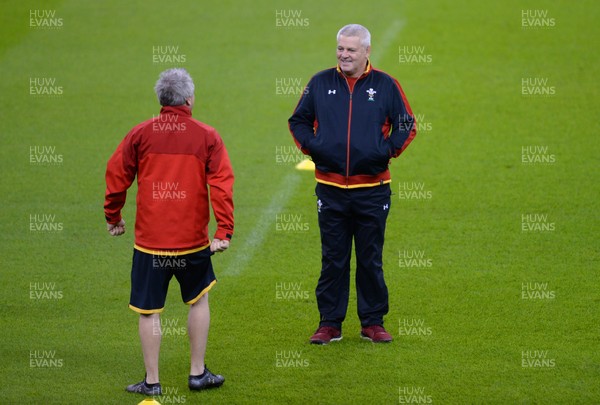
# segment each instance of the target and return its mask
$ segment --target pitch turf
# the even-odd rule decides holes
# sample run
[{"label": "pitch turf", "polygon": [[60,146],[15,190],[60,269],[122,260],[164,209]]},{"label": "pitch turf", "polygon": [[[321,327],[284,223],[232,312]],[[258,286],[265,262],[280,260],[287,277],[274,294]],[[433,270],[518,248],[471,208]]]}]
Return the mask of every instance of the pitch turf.
[{"label": "pitch turf", "polygon": [[[123,392],[126,385],[144,377],[135,314],[127,309],[134,209],[133,188],[124,214],[129,232],[119,239],[107,236],[102,213],[105,162],[130,127],[159,112],[152,89],[159,72],[174,65],[186,66],[196,81],[197,102],[193,116],[217,128],[227,144],[235,170],[236,233],[229,251],[213,259],[220,282],[210,295],[213,316],[206,364],[228,379],[221,389],[198,394],[187,391],[188,345],[185,333],[186,310],[173,283],[163,317],[164,335],[161,356],[162,403],[266,404],[437,403],[596,403],[600,401],[598,258],[598,78],[600,62],[596,48],[600,8],[595,1],[508,1],[491,4],[475,1],[402,1],[334,3],[322,2],[224,2],[134,2],[22,1],[3,4],[0,19],[2,220],[0,224],[1,266],[0,403],[92,403],[137,404],[142,398]],[[353,291],[342,341],[323,348],[306,343],[319,321],[313,292],[319,272],[319,244],[312,173],[293,170],[298,158],[285,123],[310,75],[334,64],[335,32],[346,23],[359,22],[372,29],[374,65],[399,79],[420,122],[420,133],[403,155],[392,163],[394,197],[388,223],[384,264],[392,306],[385,325],[396,338],[391,345],[376,345],[360,340]]]}]

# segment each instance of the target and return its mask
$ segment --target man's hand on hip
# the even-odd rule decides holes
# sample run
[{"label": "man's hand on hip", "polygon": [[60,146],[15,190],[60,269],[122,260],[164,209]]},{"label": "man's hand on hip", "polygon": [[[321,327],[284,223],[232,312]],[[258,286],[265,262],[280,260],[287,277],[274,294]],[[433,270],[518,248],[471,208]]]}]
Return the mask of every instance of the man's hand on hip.
[{"label": "man's hand on hip", "polygon": [[211,252],[222,252],[226,250],[229,246],[230,242],[227,240],[213,239],[211,243],[210,248]]},{"label": "man's hand on hip", "polygon": [[119,236],[125,233],[125,222],[122,218],[119,223],[115,224],[111,224],[107,223],[107,229],[111,236]]}]

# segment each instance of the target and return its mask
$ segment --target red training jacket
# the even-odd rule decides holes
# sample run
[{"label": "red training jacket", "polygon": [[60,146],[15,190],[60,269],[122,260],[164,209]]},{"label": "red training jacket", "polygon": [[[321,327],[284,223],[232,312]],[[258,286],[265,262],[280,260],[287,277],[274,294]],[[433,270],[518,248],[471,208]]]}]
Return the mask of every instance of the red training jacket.
[{"label": "red training jacket", "polygon": [[232,237],[234,224],[233,211],[233,189],[234,175],[226,149],[221,138],[215,129],[192,118],[190,109],[185,106],[169,106],[161,108],[160,115],[135,126],[122,141],[108,162],[106,172],[105,216],[108,223],[115,224],[121,220],[121,210],[125,204],[127,191],[136,176],[138,185],[135,230],[135,248],[151,254],[160,251],[182,254],[200,250],[209,245],[208,226],[210,217],[209,198],[217,223],[217,228],[214,238],[228,240]]}]

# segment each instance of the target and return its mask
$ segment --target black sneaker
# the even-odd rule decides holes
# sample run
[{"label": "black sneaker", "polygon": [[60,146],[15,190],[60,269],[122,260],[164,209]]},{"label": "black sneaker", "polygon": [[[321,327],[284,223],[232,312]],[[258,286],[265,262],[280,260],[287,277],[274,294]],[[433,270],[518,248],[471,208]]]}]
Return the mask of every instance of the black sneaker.
[{"label": "black sneaker", "polygon": [[135,384],[129,385],[125,388],[127,392],[138,393],[143,395],[154,396],[158,396],[162,395],[162,389],[160,383],[155,384],[151,387],[146,386],[145,380]]},{"label": "black sneaker", "polygon": [[221,386],[224,382],[224,377],[220,375],[215,375],[212,373],[205,367],[205,372],[202,377],[196,376],[189,376],[188,382],[188,386],[190,390],[201,390],[211,388],[216,388]]}]

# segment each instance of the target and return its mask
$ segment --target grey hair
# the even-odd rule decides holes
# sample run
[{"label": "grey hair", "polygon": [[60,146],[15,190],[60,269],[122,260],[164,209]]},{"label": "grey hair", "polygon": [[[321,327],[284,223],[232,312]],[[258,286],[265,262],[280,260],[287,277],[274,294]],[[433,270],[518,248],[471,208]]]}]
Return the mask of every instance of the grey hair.
[{"label": "grey hair", "polygon": [[361,25],[357,24],[348,24],[339,30],[337,35],[337,39],[338,43],[341,35],[346,36],[357,36],[360,38],[360,42],[365,48],[371,46],[371,37],[370,33],[367,28]]},{"label": "grey hair", "polygon": [[160,75],[154,88],[161,106],[178,106],[186,103],[186,99],[192,97],[194,94],[195,87],[192,79],[188,72],[183,68],[174,68],[163,71]]}]

